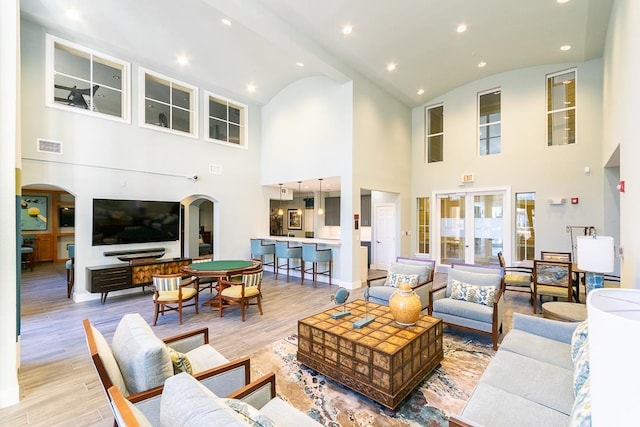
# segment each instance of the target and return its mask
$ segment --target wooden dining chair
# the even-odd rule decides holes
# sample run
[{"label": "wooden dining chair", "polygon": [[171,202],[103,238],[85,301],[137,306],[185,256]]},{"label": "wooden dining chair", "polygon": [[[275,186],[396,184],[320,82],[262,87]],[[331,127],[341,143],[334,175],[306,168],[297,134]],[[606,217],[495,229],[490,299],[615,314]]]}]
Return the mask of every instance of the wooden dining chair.
[{"label": "wooden dining chair", "polygon": [[[261,286],[263,274],[262,265],[257,269],[246,271],[242,274],[242,282],[238,282],[225,279],[219,280],[219,309],[220,317],[223,317],[223,310],[233,306],[240,306],[242,321],[245,322],[245,308],[249,305],[257,305],[261,316],[263,313],[261,303],[262,296],[261,291]],[[255,302],[250,302],[255,299]]]},{"label": "wooden dining chair", "polygon": [[528,293],[533,305],[533,301],[531,297],[531,285],[533,281],[532,268],[519,266],[507,267],[506,264],[505,259],[501,251],[498,254],[499,264],[504,270],[505,275],[504,278],[504,291],[511,291]]},{"label": "wooden dining chair", "polygon": [[558,298],[566,298],[568,302],[572,302],[573,292],[572,267],[572,262],[567,262],[534,260],[533,277],[533,282],[531,286],[534,314],[537,313],[538,301],[538,296],[542,304],[542,295],[551,296],[555,301]]},{"label": "wooden dining chair", "polygon": [[[159,313],[164,315],[165,311],[177,311],[179,315],[179,324],[182,325],[183,315],[183,308],[189,306],[195,306],[195,311],[198,315],[198,285],[199,281],[198,277],[192,277],[184,278],[180,272],[175,274],[161,275],[152,275],[152,281],[154,288],[154,303],[155,309],[153,326],[156,325]],[[184,303],[192,300],[195,302],[188,304]]]}]

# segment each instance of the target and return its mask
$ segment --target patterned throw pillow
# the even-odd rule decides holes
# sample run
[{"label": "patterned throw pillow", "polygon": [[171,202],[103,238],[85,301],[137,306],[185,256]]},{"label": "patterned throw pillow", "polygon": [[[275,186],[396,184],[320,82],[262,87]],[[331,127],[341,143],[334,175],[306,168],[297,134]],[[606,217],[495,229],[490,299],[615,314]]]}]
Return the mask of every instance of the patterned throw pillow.
[{"label": "patterned throw pillow", "polygon": [[571,344],[572,348],[571,353],[573,363],[575,364],[578,353],[582,351],[583,347],[585,346],[585,342],[588,336],[588,324],[586,320],[577,325],[572,335]]},{"label": "patterned throw pillow", "polygon": [[276,427],[275,423],[269,418],[252,406],[238,399],[227,398],[223,399],[228,406],[242,416],[249,425],[255,427]]},{"label": "patterned throw pillow", "polygon": [[591,411],[592,413],[591,403],[590,380],[587,378],[580,391],[576,396],[571,413],[570,427],[592,427]]},{"label": "patterned throw pillow", "polygon": [[189,360],[186,355],[175,350],[168,346],[167,347],[172,361],[174,372],[176,375],[182,372],[185,372],[191,375],[193,374],[192,366]]},{"label": "patterned throw pillow", "polygon": [[402,283],[408,283],[413,289],[418,283],[418,279],[419,275],[415,274],[409,274],[395,273],[389,272],[387,278],[387,286],[394,287],[398,287]]},{"label": "patterned throw pillow", "polygon": [[476,286],[453,279],[452,282],[451,298],[461,300],[477,303],[492,307],[495,302],[498,289],[494,286]]}]

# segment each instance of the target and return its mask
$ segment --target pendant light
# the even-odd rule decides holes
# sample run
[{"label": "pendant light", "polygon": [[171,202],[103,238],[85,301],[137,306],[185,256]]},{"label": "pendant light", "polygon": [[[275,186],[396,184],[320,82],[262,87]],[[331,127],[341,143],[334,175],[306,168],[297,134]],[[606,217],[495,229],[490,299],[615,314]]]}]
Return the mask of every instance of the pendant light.
[{"label": "pendant light", "polygon": [[282,198],[282,185],[284,184],[279,184],[280,188],[280,190],[279,205],[277,213],[278,216],[283,216],[284,213],[282,207],[281,208]]},{"label": "pendant light", "polygon": [[318,215],[323,215],[324,213],[324,211],[322,207],[322,178],[319,179],[320,183],[320,198],[319,202]]},{"label": "pendant light", "polygon": [[[298,181],[299,187],[298,195],[301,200],[302,203],[303,201],[301,197],[301,182],[301,181]],[[301,216],[303,211],[301,206],[299,206],[297,210],[297,214],[300,216]]]}]

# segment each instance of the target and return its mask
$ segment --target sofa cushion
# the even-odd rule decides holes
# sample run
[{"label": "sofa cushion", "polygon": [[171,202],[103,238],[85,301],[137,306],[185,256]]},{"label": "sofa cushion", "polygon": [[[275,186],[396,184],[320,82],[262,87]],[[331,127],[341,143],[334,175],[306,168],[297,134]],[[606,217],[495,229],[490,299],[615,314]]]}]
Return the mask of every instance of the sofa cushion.
[{"label": "sofa cushion", "polygon": [[364,289],[366,290],[368,297],[384,301],[387,306],[390,298],[397,289],[393,287],[387,286],[374,286]]},{"label": "sofa cushion", "polygon": [[408,283],[412,289],[418,284],[418,280],[419,276],[418,274],[410,274],[398,273],[388,272],[386,284],[387,286],[396,288],[402,283]]},{"label": "sofa cushion", "polygon": [[452,280],[451,293],[451,298],[485,305],[491,307],[493,306],[497,293],[497,287],[493,286],[477,286],[459,281],[454,279]]},{"label": "sofa cushion", "polygon": [[445,297],[451,297],[452,284],[454,280],[465,283],[472,284],[476,286],[493,286],[497,288],[501,287],[502,278],[500,274],[491,272],[484,273],[484,272],[469,271],[462,268],[451,268],[448,273],[447,287]]},{"label": "sofa cushion", "polygon": [[500,351],[508,351],[551,364],[569,370],[573,370],[570,354],[570,345],[565,343],[513,328],[504,338],[500,346]]},{"label": "sofa cushion", "polygon": [[233,427],[246,426],[247,424],[243,417],[226,405],[224,401],[214,394],[192,377],[185,373],[180,373],[168,379],[165,384],[161,399],[160,414],[161,426],[166,427],[180,426],[185,427],[218,426]]},{"label": "sofa cushion", "polygon": [[[430,269],[428,265],[423,266],[403,263],[399,262],[394,262],[390,264],[388,271],[390,273],[408,274],[409,275],[418,274],[418,284],[426,282],[429,276]],[[385,281],[385,286],[390,286],[388,283],[388,277],[386,283]]]},{"label": "sofa cushion", "polygon": [[276,397],[272,399],[260,409],[260,412],[271,419],[277,426],[315,427],[323,426],[301,411],[295,408],[280,398]]},{"label": "sofa cushion", "polygon": [[477,321],[484,323],[491,324],[493,317],[493,308],[481,304],[471,303],[467,301],[460,300],[449,298],[444,298],[433,301],[433,317],[439,317],[439,314],[445,314]]},{"label": "sofa cushion", "polygon": [[91,325],[92,332],[97,348],[98,353],[108,375],[113,385],[119,389],[123,396],[128,396],[130,393],[127,388],[119,367],[110,346],[104,337],[96,328]]},{"label": "sofa cushion", "polygon": [[211,346],[207,344],[198,347],[186,353],[186,355],[191,365],[193,373],[199,373],[216,367],[228,363],[229,361]]},{"label": "sofa cushion", "polygon": [[570,415],[574,401],[572,371],[557,366],[508,351],[498,351],[484,373],[481,381],[539,404],[560,412],[568,416]]},{"label": "sofa cushion", "polygon": [[497,427],[514,427],[567,426],[569,421],[569,416],[516,394],[504,390],[486,383],[481,380],[476,387],[462,412],[464,418],[473,421],[474,425]]},{"label": "sofa cushion", "polygon": [[162,385],[166,379],[174,375],[173,366],[169,352],[164,342],[155,335],[151,328],[139,314],[126,314],[121,320],[117,327],[113,337],[112,347],[114,356],[118,363],[127,388],[130,393],[138,393]]}]

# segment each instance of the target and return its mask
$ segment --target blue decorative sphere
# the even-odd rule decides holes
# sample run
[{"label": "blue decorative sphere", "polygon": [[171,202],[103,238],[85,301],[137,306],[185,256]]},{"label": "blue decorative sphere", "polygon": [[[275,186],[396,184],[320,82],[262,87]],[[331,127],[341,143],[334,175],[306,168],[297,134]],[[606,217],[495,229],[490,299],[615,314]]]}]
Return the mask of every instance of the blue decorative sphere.
[{"label": "blue decorative sphere", "polygon": [[346,289],[342,287],[340,287],[335,293],[333,297],[337,304],[342,304],[346,302],[350,295],[349,291]]}]

